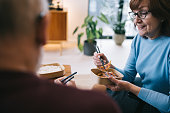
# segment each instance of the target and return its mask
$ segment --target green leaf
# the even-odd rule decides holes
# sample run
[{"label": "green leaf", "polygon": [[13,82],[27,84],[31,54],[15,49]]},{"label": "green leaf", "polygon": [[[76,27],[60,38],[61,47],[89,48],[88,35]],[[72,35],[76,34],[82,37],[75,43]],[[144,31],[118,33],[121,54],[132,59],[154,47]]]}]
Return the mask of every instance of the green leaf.
[{"label": "green leaf", "polygon": [[85,23],[80,27],[83,28],[89,24]]},{"label": "green leaf", "polygon": [[89,15],[85,18],[84,23],[87,24],[89,22],[91,22],[94,16],[89,16]]},{"label": "green leaf", "polygon": [[110,24],[106,16],[102,13],[101,12],[100,18],[98,15],[97,17],[103,22],[107,24]]},{"label": "green leaf", "polygon": [[95,26],[95,28],[98,23],[97,19],[94,24]]},{"label": "green leaf", "polygon": [[93,22],[93,17],[95,16],[90,16],[88,22]]},{"label": "green leaf", "polygon": [[99,39],[100,37],[100,36],[99,32],[96,32],[96,38]]},{"label": "green leaf", "polygon": [[83,45],[81,44],[80,43],[78,47],[81,52],[83,51]]},{"label": "green leaf", "polygon": [[84,19],[84,23],[87,23],[90,17],[89,15]]},{"label": "green leaf", "polygon": [[88,39],[93,40],[95,37],[92,31],[89,32],[89,37],[87,37]]},{"label": "green leaf", "polygon": [[77,26],[73,32],[72,34],[74,35],[77,31],[79,27]]},{"label": "green leaf", "polygon": [[[98,22],[96,19],[94,22],[93,17],[94,16],[90,16],[88,15],[84,20],[84,22],[81,26],[81,28],[85,28],[87,30],[85,30],[87,37],[87,41],[91,43],[92,42],[97,38],[100,38],[102,36],[103,30],[102,28],[99,28],[99,30],[97,30],[97,26]],[[81,38],[84,34],[85,33],[82,33],[78,34],[77,40],[79,41],[77,41],[78,47],[80,50],[81,52],[83,49],[83,45],[81,43]],[[77,26],[73,33],[77,32],[78,28]]]},{"label": "green leaf", "polygon": [[86,28],[86,32],[87,38],[87,40],[89,36],[90,38],[90,32],[89,28]]},{"label": "green leaf", "polygon": [[79,47],[80,43],[81,38],[84,34],[85,33],[82,33],[78,34],[78,45]]},{"label": "green leaf", "polygon": [[99,28],[99,33],[102,34],[103,33],[103,29],[101,28]]}]

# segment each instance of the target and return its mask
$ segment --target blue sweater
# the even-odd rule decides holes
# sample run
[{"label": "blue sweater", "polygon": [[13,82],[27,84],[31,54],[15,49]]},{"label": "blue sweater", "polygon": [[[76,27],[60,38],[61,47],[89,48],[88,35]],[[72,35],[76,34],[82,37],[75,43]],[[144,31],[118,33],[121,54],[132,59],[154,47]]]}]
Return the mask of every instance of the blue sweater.
[{"label": "blue sweater", "polygon": [[119,70],[121,69],[115,68],[119,71],[123,74],[124,74],[124,80],[131,82],[133,81],[137,73],[139,73],[139,74],[142,79],[143,88],[141,88],[141,89],[138,96],[139,98],[160,110],[162,113],[169,112],[170,112],[170,61],[170,37],[161,36],[153,40],[147,39],[144,38],[138,35],[133,39],[133,41],[131,45],[131,50],[125,67],[124,70]]}]

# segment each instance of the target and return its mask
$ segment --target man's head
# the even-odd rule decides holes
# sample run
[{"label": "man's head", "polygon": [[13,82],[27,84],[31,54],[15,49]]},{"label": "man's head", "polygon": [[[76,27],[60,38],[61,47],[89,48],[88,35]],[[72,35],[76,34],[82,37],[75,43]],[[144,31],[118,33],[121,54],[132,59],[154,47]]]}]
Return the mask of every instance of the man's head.
[{"label": "man's head", "polygon": [[0,16],[1,14],[0,23],[0,36],[2,36],[2,37],[10,34],[14,36],[17,35],[28,35],[36,31],[35,30],[36,21],[38,17],[42,11],[43,7],[42,7],[45,1],[46,0],[0,0]]},{"label": "man's head", "polygon": [[[40,50],[41,46],[45,44],[46,40],[46,31],[48,19],[46,15],[48,12],[48,4],[47,0],[0,0],[0,16],[1,14],[0,23],[0,52],[1,56],[0,59],[1,63],[0,64],[0,68],[2,67],[1,64],[3,64],[2,61],[10,61],[10,65],[18,65],[19,68],[20,66],[19,65],[24,65],[28,67],[33,67],[34,63],[32,63],[37,61],[40,53]],[[14,57],[11,60],[10,57]],[[5,67],[9,67],[9,64],[8,66]],[[9,63],[4,63],[7,64]],[[11,67],[12,70],[12,66]]]}]

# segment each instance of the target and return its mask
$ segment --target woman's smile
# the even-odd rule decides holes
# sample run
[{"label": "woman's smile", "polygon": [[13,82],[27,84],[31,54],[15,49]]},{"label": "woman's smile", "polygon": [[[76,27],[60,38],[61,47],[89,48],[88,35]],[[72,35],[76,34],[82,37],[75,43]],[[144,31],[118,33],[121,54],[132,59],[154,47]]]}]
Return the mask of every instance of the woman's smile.
[{"label": "woman's smile", "polygon": [[145,30],[146,30],[146,25],[137,25],[137,27],[140,33],[141,29],[142,31]]}]

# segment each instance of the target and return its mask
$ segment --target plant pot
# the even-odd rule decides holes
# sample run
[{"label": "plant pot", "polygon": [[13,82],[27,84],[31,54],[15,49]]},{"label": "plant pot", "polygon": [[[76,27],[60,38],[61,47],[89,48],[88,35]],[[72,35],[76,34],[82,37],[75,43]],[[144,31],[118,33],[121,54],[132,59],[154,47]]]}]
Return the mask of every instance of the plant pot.
[{"label": "plant pot", "polygon": [[84,42],[84,48],[83,46],[84,50],[84,55],[90,56],[94,56],[93,55],[96,49],[96,43],[98,42],[94,41],[93,43],[88,43],[88,41],[86,39]]},{"label": "plant pot", "polygon": [[117,45],[122,45],[122,44],[125,39],[125,35],[117,34],[116,33],[113,37],[114,40]]}]

